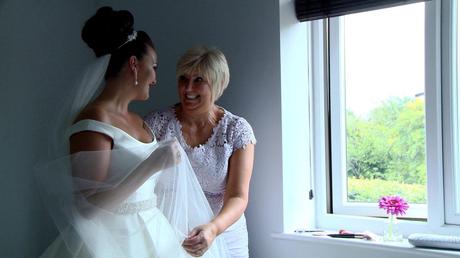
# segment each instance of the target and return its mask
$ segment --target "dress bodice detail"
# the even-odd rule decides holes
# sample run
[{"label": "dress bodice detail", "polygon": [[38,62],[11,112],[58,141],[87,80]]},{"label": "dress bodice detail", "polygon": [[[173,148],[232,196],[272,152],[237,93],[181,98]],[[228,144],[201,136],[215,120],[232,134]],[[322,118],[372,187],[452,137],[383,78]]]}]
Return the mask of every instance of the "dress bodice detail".
[{"label": "dress bodice detail", "polygon": [[[144,162],[147,157],[158,148],[170,143],[158,143],[155,139],[149,143],[143,143],[122,130],[109,124],[94,120],[81,120],[70,127],[66,132],[68,136],[85,131],[99,132],[111,138],[113,143],[111,150],[77,152],[46,165],[45,171],[51,175],[63,175],[56,181],[51,181],[51,185],[45,184],[50,200],[46,203],[57,203],[50,208],[55,213],[56,223],[61,233],[44,252],[41,257],[46,258],[75,257],[86,258],[93,257],[158,258],[162,257],[191,258],[181,244],[191,229],[212,219],[212,214],[188,162],[182,162],[173,167],[165,165],[151,176],[149,170],[157,167],[154,163],[159,156]],[[229,258],[229,252],[222,237],[217,237],[202,258]],[[104,181],[95,180],[82,176],[72,174],[75,167],[80,173],[94,174],[92,168],[99,165],[102,161],[107,161],[107,172],[104,165]],[[114,190],[93,202],[87,198],[88,194],[99,192],[103,193],[106,190]],[[49,182],[52,177],[47,174],[43,176],[43,182]],[[150,176],[144,183],[145,176]]]},{"label": "dress bodice detail", "polygon": [[176,137],[187,154],[198,180],[207,198],[214,213],[217,214],[222,207],[228,174],[228,165],[229,159],[234,151],[245,147],[249,144],[255,144],[256,140],[252,129],[249,123],[243,118],[235,115],[224,109],[224,114],[212,131],[211,135],[204,143],[194,147],[189,146],[186,142],[182,134],[182,127],[176,116],[174,106],[163,111],[155,112],[148,115],[145,119],[148,124],[160,141]]},{"label": "dress bodice detail", "polygon": [[[85,119],[79,121],[71,126],[66,132],[69,137],[74,134],[79,132],[88,131],[97,132],[109,136],[113,142],[113,150],[122,149],[126,155],[121,156],[118,158],[123,158],[123,161],[116,161],[128,164],[136,164],[146,159],[156,147],[157,143],[156,139],[149,143],[145,143],[138,140],[121,129],[110,124],[95,120],[89,119]],[[154,193],[154,189],[156,181],[156,176],[154,175],[133,193],[126,200],[120,207],[116,208],[115,212],[122,214],[127,213],[133,213],[151,208],[156,205],[156,197]]]},{"label": "dress bodice detail", "polygon": [[[140,141],[121,129],[110,124],[103,122],[91,119],[84,119],[77,122],[67,129],[66,135],[69,137],[79,132],[87,131],[91,131],[100,133],[109,136],[113,141],[113,149],[123,148],[138,147],[143,146],[148,149],[150,147],[154,146],[157,142],[155,138],[149,143],[145,143]],[[152,129],[148,128],[150,129],[154,136]]]}]

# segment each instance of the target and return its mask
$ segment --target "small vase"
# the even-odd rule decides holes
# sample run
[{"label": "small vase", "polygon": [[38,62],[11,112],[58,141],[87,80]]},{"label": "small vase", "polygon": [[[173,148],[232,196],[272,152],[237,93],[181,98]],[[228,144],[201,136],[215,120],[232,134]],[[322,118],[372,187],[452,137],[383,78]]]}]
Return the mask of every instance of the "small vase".
[{"label": "small vase", "polygon": [[399,242],[403,240],[403,238],[402,234],[400,234],[398,226],[398,222],[397,217],[396,215],[390,214],[388,218],[386,228],[383,235],[383,240],[387,242]]}]

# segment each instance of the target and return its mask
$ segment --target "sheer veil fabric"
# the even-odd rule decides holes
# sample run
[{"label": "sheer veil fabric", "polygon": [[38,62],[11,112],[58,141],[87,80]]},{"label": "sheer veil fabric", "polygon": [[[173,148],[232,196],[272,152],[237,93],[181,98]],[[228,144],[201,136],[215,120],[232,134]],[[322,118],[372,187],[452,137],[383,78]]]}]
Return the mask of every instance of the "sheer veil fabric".
[{"label": "sheer veil fabric", "polygon": [[97,58],[88,65],[80,77],[80,79],[76,81],[75,86],[70,88],[70,91],[67,96],[63,98],[56,108],[57,112],[55,122],[49,126],[49,131],[48,140],[49,138],[48,155],[52,158],[59,158],[69,153],[69,141],[67,133],[68,128],[72,125],[76,117],[86,105],[92,101],[102,90],[104,82],[104,76],[108,66],[111,56],[110,54]]},{"label": "sheer veil fabric", "polygon": [[[72,155],[68,154],[68,139],[74,118],[99,92],[110,56],[100,57],[89,66],[76,90],[60,111],[59,119],[50,130],[50,159],[39,164],[35,173],[43,201],[55,223],[60,234],[41,257],[190,257],[181,246],[182,241],[194,227],[209,222],[214,216],[184,151],[175,140],[161,142],[143,143],[131,138],[125,133],[123,142],[114,144],[113,150],[79,152]],[[216,258],[230,257],[222,238],[217,237],[209,250],[201,257]],[[103,162],[106,173],[104,178],[95,178],[94,171],[100,167]],[[111,131],[123,134],[122,130],[106,124],[108,135]]]}]

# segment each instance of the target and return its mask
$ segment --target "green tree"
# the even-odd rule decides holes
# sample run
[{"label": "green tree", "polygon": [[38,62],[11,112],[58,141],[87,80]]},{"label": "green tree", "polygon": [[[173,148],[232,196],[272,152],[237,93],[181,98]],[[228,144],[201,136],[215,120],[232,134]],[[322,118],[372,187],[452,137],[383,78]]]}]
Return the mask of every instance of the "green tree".
[{"label": "green tree", "polygon": [[406,102],[398,117],[395,122],[395,126],[390,129],[391,134],[400,140],[395,141],[391,150],[392,159],[390,172],[387,179],[410,184],[426,184],[425,141],[425,127],[424,104],[422,99],[415,99],[410,101]]},{"label": "green tree", "polygon": [[352,112],[348,112],[347,119],[347,170],[348,176],[355,178],[368,179],[384,179],[389,164],[386,159],[387,152],[383,144],[384,137],[382,137],[385,131],[375,130],[374,126],[367,121],[356,116]]},{"label": "green tree", "polygon": [[376,108],[369,113],[368,117],[364,118],[357,116],[350,111],[347,111],[347,172],[349,177],[360,179],[381,179],[394,181],[411,184],[425,184],[426,180],[425,149],[425,137],[424,101],[418,98],[414,99],[408,98],[390,98],[380,106]]}]

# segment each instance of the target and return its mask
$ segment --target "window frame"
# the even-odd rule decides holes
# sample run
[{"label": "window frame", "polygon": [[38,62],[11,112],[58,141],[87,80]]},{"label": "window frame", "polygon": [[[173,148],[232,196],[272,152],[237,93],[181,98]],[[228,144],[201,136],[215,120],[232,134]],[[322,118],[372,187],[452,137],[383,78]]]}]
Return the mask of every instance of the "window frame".
[{"label": "window frame", "polygon": [[458,10],[457,1],[446,1],[442,7],[443,14],[441,22],[442,24],[442,35],[444,35],[442,39],[442,77],[443,107],[444,149],[444,168],[445,220],[447,224],[453,224],[460,225],[460,207],[456,207],[451,203],[459,203],[458,199],[460,187],[454,185],[459,182],[459,172],[455,173],[458,169],[460,164],[458,159],[460,148],[454,149],[459,142],[454,131],[456,126],[459,126],[458,112],[453,111],[459,109],[460,99],[455,100],[455,96],[458,96],[459,87],[458,82],[458,73],[457,75],[458,64],[457,55],[459,50],[455,41],[458,41],[460,33],[458,33],[457,22],[459,15],[456,11]]},{"label": "window frame", "polygon": [[[446,129],[443,123],[443,115],[442,110],[446,108],[447,103],[441,101],[441,12],[445,13],[448,8],[438,0],[426,2],[425,70],[426,92],[426,110],[426,125],[426,148],[431,151],[426,153],[427,171],[427,203],[431,204],[427,208],[428,221],[414,221],[408,220],[400,221],[400,231],[406,236],[411,233],[418,232],[425,232],[451,234],[458,234],[459,226],[446,224],[444,209],[448,204],[444,198],[443,163],[443,151],[447,142],[452,139],[447,139],[448,135],[443,135]],[[336,43],[330,42],[327,34],[329,21],[325,19],[311,22],[312,56],[311,62],[313,81],[313,110],[312,115],[314,123],[313,132],[313,164],[315,176],[316,208],[315,213],[317,228],[341,229],[345,225],[352,230],[369,230],[380,234],[385,224],[385,219],[381,218],[339,214],[331,213],[334,200],[331,194],[332,184],[330,170],[334,168],[334,152],[326,147],[332,138],[328,128],[333,126],[328,122],[332,114],[328,102],[329,87],[330,83],[337,79],[333,75],[338,72],[328,65],[332,61],[328,53],[328,46]],[[333,46],[330,51],[335,51]],[[442,52],[443,57],[447,54]],[[366,212],[361,211],[360,215]],[[445,83],[442,92],[446,86]]]},{"label": "window frame", "polygon": [[[330,109],[331,117],[330,129],[331,141],[331,170],[333,207],[332,208],[333,212],[339,214],[366,216],[386,216],[384,211],[378,208],[376,203],[358,203],[348,202],[347,195],[346,152],[346,138],[345,85],[345,63],[344,33],[344,16],[330,18],[328,24],[330,53],[329,57],[330,77],[330,93],[331,105]],[[418,218],[425,219],[427,216],[426,205],[422,204],[412,204],[405,217]]]}]

